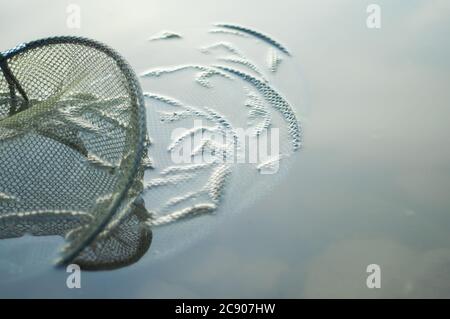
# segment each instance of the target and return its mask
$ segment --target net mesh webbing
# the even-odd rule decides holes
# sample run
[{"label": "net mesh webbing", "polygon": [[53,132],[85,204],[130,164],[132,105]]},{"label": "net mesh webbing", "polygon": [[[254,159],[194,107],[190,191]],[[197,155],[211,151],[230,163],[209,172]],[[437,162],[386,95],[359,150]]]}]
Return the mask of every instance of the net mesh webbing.
[{"label": "net mesh webbing", "polygon": [[146,129],[144,104],[140,87],[133,72],[124,60],[108,47],[87,39],[71,37],[55,37],[31,42],[1,54],[0,93],[0,238],[20,237],[25,234],[65,236],[67,240],[60,263],[76,262],[83,268],[98,269],[113,268],[136,261],[150,246],[151,232],[146,222],[149,216],[140,197],[146,153]]}]

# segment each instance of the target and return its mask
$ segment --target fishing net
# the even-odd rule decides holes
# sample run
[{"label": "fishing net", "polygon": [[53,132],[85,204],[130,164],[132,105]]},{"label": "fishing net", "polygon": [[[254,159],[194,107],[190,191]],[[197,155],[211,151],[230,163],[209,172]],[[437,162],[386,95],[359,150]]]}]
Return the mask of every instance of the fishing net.
[{"label": "fishing net", "polygon": [[12,238],[30,234],[36,236],[60,235],[66,238],[67,243],[63,249],[59,263],[75,262],[85,269],[97,269],[114,268],[134,262],[148,249],[151,241],[150,216],[140,195],[142,191],[144,170],[148,162],[146,147],[148,143],[146,128],[144,103],[140,87],[132,70],[118,54],[106,46],[87,39],[72,37],[56,37],[36,41],[21,45],[0,55],[1,66],[0,83],[0,238]]}]

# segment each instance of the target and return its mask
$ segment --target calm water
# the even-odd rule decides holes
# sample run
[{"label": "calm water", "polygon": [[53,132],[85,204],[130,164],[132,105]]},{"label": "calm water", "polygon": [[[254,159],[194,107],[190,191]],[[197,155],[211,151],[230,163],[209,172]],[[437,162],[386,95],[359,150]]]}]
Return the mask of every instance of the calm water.
[{"label": "calm water", "polygon": [[[301,86],[304,99],[300,117],[304,131],[304,148],[298,153],[289,173],[282,181],[239,214],[225,220],[207,236],[175,254],[157,261],[151,261],[149,255],[136,264],[116,271],[82,273],[82,289],[69,290],[65,284],[67,273],[40,265],[26,277],[0,283],[0,297],[362,297],[450,297],[450,200],[448,194],[450,184],[449,115],[450,46],[447,38],[450,27],[450,4],[446,1],[376,1],[381,7],[382,29],[367,29],[366,3],[359,1],[189,1],[137,1],[133,4],[116,1],[78,1],[82,10],[81,30],[66,28],[66,5],[72,2],[32,1],[1,1],[0,26],[1,50],[14,47],[17,43],[54,35],[70,34],[86,36],[108,44],[119,51],[139,73],[154,59],[144,40],[164,29],[180,32],[206,27],[215,22],[229,21],[263,30],[289,46],[302,76],[286,76],[276,85],[289,94]],[[368,289],[366,285],[366,266],[374,263],[381,266],[381,289]],[[1,261],[21,255],[18,240],[1,243]],[[62,241],[52,240],[45,247],[56,246]]]}]

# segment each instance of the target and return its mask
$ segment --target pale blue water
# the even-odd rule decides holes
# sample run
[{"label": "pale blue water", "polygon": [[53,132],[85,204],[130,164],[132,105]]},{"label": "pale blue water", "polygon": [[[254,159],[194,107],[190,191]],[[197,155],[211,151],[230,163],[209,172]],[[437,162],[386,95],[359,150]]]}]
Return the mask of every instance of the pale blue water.
[{"label": "pale blue water", "polygon": [[[241,213],[223,221],[212,232],[168,257],[155,261],[145,258],[137,264],[116,271],[82,273],[82,288],[70,290],[66,286],[66,272],[45,267],[12,277],[2,267],[10,260],[21,260],[25,254],[30,262],[39,260],[39,254],[28,255],[24,252],[36,250],[28,237],[16,242],[16,251],[1,241],[0,297],[329,297],[450,297],[450,203],[448,193],[450,182],[450,152],[448,148],[450,102],[448,57],[450,50],[447,34],[450,27],[450,6],[447,1],[377,1],[382,10],[382,28],[375,30],[366,28],[366,3],[358,1],[193,1],[144,1],[133,3],[106,1],[78,1],[82,11],[81,30],[67,29],[66,2],[39,1],[2,1],[0,17],[1,50],[9,49],[18,43],[53,35],[70,34],[87,36],[106,43],[119,51],[138,72],[145,71],[153,58],[146,39],[162,30],[203,30],[215,22],[230,21],[270,33],[288,46],[301,70],[301,78],[290,75],[275,82],[276,88],[294,94],[300,85],[306,100],[301,118],[304,131],[304,145],[285,178]],[[380,289],[367,289],[366,284],[366,266],[373,263],[381,265],[382,285]],[[51,254],[54,249],[43,249],[42,254]],[[181,46],[183,42],[171,42],[173,46]],[[52,240],[55,249],[61,241]],[[172,56],[159,58],[170,62]]]}]

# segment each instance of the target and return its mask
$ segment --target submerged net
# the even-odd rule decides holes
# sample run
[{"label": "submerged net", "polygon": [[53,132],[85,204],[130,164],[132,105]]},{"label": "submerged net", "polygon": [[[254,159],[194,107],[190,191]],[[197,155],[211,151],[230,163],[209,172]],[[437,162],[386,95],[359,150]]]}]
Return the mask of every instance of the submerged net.
[{"label": "submerged net", "polygon": [[141,198],[143,174],[147,160],[147,139],[144,104],[140,87],[133,72],[124,60],[108,47],[90,40],[72,37],[56,37],[28,43],[1,54],[0,95],[0,238],[20,237],[26,234],[37,235],[64,235],[68,243],[63,249],[59,263],[75,262],[83,268],[94,269],[114,268],[128,264],[138,259],[148,249],[151,239],[149,216]]},{"label": "submerged net", "polygon": [[[273,187],[287,175],[297,156],[293,156],[301,147],[302,133],[297,110],[305,115],[304,91],[301,86],[301,72],[286,46],[265,33],[246,27],[228,24],[218,24],[212,29],[193,29],[183,28],[182,36],[169,38],[163,36],[174,32],[163,31],[155,34],[135,58],[147,62],[141,74],[141,83],[147,104],[149,134],[156,140],[150,151],[156,168],[146,172],[143,197],[147,208],[155,216],[153,225],[160,226],[159,222],[170,224],[170,227],[154,228],[154,238],[148,260],[157,260],[185,249],[194,242],[214,231],[224,232],[222,226],[225,219],[245,211],[252,211],[254,222],[258,222],[257,202],[264,197],[273,198]],[[152,59],[147,61],[151,49]]]}]

